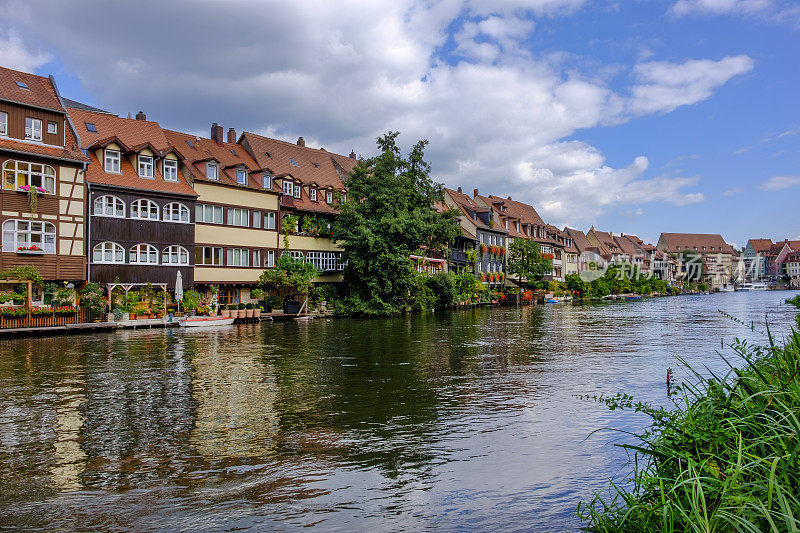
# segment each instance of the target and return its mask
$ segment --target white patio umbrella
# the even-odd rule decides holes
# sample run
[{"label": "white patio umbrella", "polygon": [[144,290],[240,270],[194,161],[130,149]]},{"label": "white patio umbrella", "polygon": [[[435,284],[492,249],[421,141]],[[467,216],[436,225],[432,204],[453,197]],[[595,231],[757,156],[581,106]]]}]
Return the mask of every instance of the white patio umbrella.
[{"label": "white patio umbrella", "polygon": [[177,302],[181,302],[183,298],[182,276],[180,271],[178,271],[176,279],[175,290],[175,299]]}]

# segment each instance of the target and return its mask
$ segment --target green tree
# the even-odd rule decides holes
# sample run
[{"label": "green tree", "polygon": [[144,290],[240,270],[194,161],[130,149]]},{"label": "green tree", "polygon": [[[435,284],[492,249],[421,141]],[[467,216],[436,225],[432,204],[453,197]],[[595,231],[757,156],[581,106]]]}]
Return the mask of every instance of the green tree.
[{"label": "green tree", "polygon": [[274,288],[282,301],[292,294],[307,296],[313,287],[313,279],[320,275],[321,271],[309,263],[302,260],[293,258],[285,249],[276,262],[275,267],[266,269],[262,273],[259,279],[259,285],[264,288]]},{"label": "green tree", "polygon": [[368,314],[391,314],[404,308],[415,281],[415,273],[410,255],[445,249],[459,233],[454,211],[437,212],[433,207],[435,203],[443,201],[442,185],[434,183],[430,177],[430,166],[424,159],[424,151],[427,141],[420,141],[415,144],[407,158],[402,156],[396,144],[397,132],[390,132],[376,140],[381,153],[376,156],[358,163],[345,182],[351,200],[339,206],[340,213],[335,222],[334,234],[343,251],[343,259],[347,261],[344,277],[354,310]]},{"label": "green tree", "polygon": [[552,260],[542,256],[539,244],[530,239],[520,238],[515,238],[509,247],[508,265],[507,269],[510,274],[517,276],[518,280],[525,278],[529,283],[535,280],[540,280],[546,274],[552,271]]},{"label": "green tree", "polygon": [[575,295],[580,298],[584,297],[588,292],[588,288],[586,283],[577,273],[567,274],[565,278],[565,283],[568,290]]}]

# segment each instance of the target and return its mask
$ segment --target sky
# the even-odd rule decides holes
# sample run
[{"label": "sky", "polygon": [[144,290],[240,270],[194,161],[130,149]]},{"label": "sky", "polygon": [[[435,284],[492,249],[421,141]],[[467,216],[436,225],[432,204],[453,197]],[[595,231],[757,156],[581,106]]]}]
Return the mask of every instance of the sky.
[{"label": "sky", "polygon": [[729,243],[743,247],[748,238],[800,238],[800,105],[800,5],[794,0],[455,0],[329,1],[195,0],[118,2],[74,0],[0,1],[0,65],[55,77],[63,95],[126,116],[141,110],[164,127],[208,136],[211,122],[292,141],[303,135],[309,145],[342,153],[375,154],[375,139],[386,131],[398,131],[404,149],[425,138],[434,179],[449,187],[513,198],[533,204],[548,224],[635,234],[654,243],[661,232],[721,233]]}]

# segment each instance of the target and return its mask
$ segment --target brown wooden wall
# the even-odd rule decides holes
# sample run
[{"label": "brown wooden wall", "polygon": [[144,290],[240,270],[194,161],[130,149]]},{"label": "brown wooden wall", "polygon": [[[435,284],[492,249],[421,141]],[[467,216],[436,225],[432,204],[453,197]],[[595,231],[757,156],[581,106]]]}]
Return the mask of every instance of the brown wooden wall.
[{"label": "brown wooden wall", "polygon": [[[25,139],[25,118],[29,117],[42,120],[42,142],[46,144],[64,147],[64,137],[65,115],[58,113],[32,108],[24,107],[4,102],[0,102],[0,111],[8,113],[8,136],[15,139]],[[47,122],[56,122],[58,125],[58,133],[54,135],[47,133]]]}]

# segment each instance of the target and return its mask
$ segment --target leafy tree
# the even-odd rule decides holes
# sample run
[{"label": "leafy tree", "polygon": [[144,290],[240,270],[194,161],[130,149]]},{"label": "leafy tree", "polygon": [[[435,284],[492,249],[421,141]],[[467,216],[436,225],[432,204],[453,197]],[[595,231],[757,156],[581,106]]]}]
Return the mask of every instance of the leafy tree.
[{"label": "leafy tree", "polygon": [[579,297],[583,297],[587,294],[588,290],[586,282],[576,273],[566,275],[565,279],[566,287],[570,292],[575,294]]},{"label": "leafy tree", "polygon": [[354,309],[365,314],[389,314],[403,309],[416,282],[416,275],[410,255],[446,248],[459,233],[454,211],[437,212],[433,207],[434,203],[443,201],[442,187],[430,178],[430,166],[424,159],[424,151],[427,141],[417,141],[407,157],[403,157],[396,144],[397,132],[390,132],[376,140],[381,153],[376,156],[358,163],[345,182],[351,200],[339,206],[340,213],[335,222],[334,235],[343,250],[343,259],[347,261],[344,277]]},{"label": "leafy tree", "polygon": [[546,274],[552,271],[552,261],[542,256],[539,244],[530,239],[520,238],[515,238],[509,247],[508,265],[507,269],[509,273],[517,276],[518,280],[525,278],[529,283],[535,280],[540,280]]},{"label": "leafy tree", "polygon": [[486,291],[486,285],[478,280],[476,276],[471,272],[465,271],[454,275],[454,280],[455,286],[458,296],[458,300],[463,302],[468,301],[472,301],[475,297],[479,297],[481,292]]},{"label": "leafy tree", "polygon": [[322,273],[310,263],[292,257],[285,249],[276,262],[275,266],[264,270],[259,279],[259,285],[264,288],[274,288],[282,302],[291,294],[298,294],[306,297],[312,289],[312,280]]},{"label": "leafy tree", "polygon": [[436,298],[435,308],[440,309],[449,307],[455,304],[458,298],[458,291],[457,291],[453,274],[441,272],[426,279],[426,284]]}]

